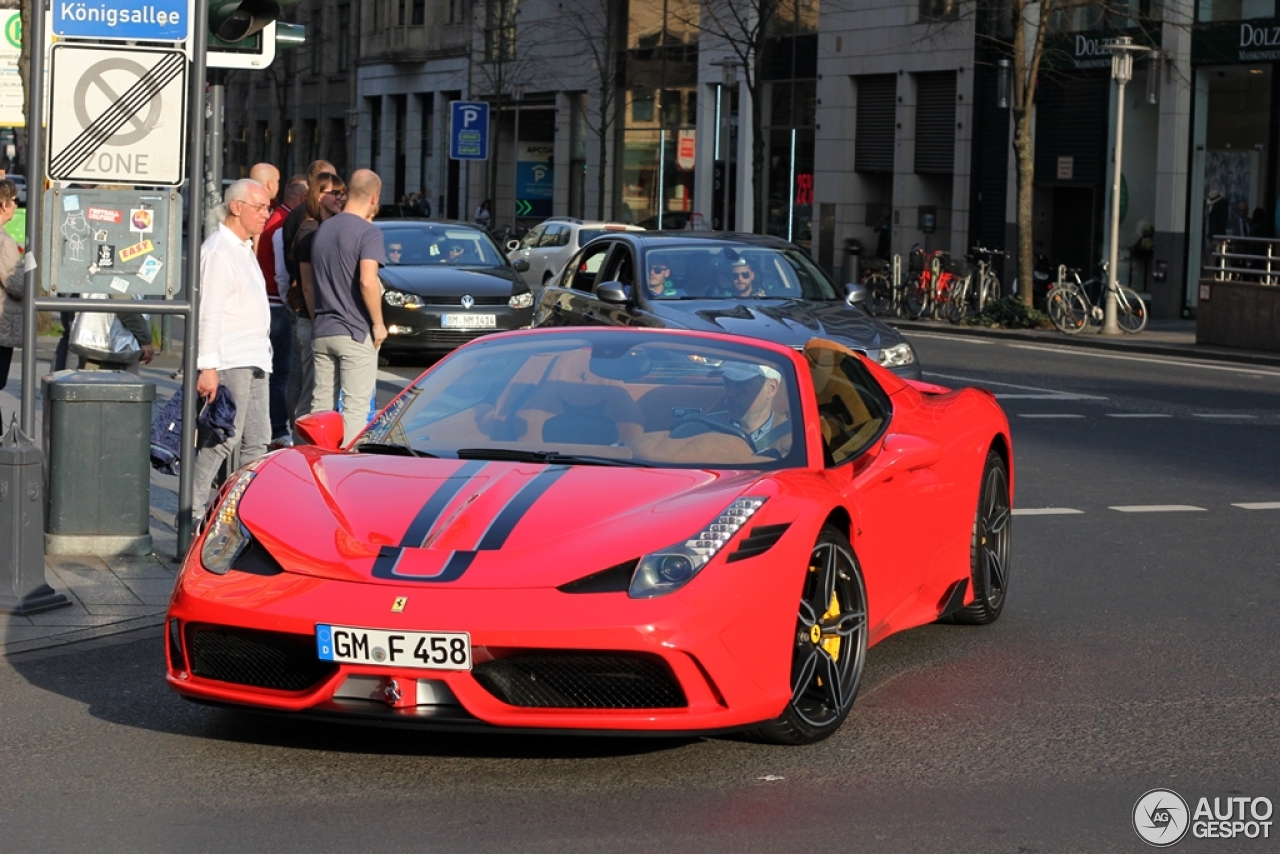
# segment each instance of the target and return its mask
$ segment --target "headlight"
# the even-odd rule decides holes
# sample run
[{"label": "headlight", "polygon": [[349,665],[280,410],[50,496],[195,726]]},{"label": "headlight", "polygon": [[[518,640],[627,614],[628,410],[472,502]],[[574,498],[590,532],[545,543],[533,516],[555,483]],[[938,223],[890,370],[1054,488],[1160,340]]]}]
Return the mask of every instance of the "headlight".
[{"label": "headlight", "polygon": [[521,309],[530,308],[533,304],[533,297],[531,292],[524,292],[512,296],[509,301],[509,307],[513,309]]},{"label": "headlight", "polygon": [[631,598],[651,598],[675,591],[692,579],[747,522],[767,499],[763,496],[744,496],[731,504],[709,525],[691,539],[641,558],[635,571],[628,591]]},{"label": "headlight", "polygon": [[883,367],[894,367],[912,364],[915,360],[913,349],[910,344],[904,341],[898,344],[884,348],[880,351],[879,362]]},{"label": "headlight", "polygon": [[423,307],[425,303],[419,296],[387,288],[383,295],[384,300],[387,304],[395,307],[399,307],[411,310],[415,310]]},{"label": "headlight", "polygon": [[201,562],[205,569],[216,574],[225,575],[250,540],[250,535],[241,522],[238,515],[238,504],[255,475],[254,471],[242,471],[227,491],[212,520],[201,551]]}]

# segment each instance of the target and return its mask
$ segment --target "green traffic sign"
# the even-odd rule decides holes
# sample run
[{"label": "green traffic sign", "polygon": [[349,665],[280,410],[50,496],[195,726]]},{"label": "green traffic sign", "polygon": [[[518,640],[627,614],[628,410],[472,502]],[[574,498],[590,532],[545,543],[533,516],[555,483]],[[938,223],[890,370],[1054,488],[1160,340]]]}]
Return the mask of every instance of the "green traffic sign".
[{"label": "green traffic sign", "polygon": [[14,48],[21,49],[22,43],[22,31],[21,18],[20,14],[15,12],[10,19],[5,28],[4,35],[9,44]]},{"label": "green traffic sign", "polygon": [[527,216],[531,214],[533,210],[533,206],[530,200],[522,199],[518,199],[516,203],[516,214],[519,216]]}]

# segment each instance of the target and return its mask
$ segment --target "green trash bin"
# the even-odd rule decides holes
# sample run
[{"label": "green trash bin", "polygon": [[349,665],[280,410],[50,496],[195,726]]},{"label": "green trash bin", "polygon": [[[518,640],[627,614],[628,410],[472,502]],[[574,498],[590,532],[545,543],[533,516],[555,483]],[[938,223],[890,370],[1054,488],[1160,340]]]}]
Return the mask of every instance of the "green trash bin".
[{"label": "green trash bin", "polygon": [[152,548],[150,528],[150,426],[156,385],[124,371],[65,371],[43,376],[46,517],[45,546],[46,554],[91,555],[151,554]]}]

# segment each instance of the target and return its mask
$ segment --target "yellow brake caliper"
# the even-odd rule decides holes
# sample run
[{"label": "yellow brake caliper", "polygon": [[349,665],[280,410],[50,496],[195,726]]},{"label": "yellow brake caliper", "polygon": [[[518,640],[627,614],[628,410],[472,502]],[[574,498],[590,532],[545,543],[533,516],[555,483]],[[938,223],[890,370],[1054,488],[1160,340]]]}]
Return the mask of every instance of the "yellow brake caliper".
[{"label": "yellow brake caliper", "polygon": [[[833,590],[828,609],[810,629],[810,640],[815,645],[821,645],[831,657],[833,661],[839,661],[841,639],[838,635],[830,637],[825,640],[822,639],[821,623],[840,614],[840,606],[838,596]],[[809,566],[809,572],[819,572],[819,567]],[[818,685],[822,685],[822,677],[817,677],[816,681]]]}]

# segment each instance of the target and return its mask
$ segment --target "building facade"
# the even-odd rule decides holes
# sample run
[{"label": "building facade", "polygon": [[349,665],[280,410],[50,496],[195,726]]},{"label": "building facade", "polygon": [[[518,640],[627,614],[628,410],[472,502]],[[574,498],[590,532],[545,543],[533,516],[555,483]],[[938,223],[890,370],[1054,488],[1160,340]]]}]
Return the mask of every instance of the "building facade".
[{"label": "building facade", "polygon": [[[958,259],[975,246],[1013,250],[1017,191],[1009,94],[1010,6],[935,0],[783,0],[663,0],[303,0],[295,17],[308,26],[308,42],[264,72],[232,72],[228,78],[226,172],[233,177],[261,158],[294,172],[321,155],[344,171],[370,166],[384,177],[384,206],[424,191],[437,216],[466,219],[489,198],[496,226],[530,225],[551,214],[614,219],[663,228],[706,227],[771,232],[803,244],[825,268],[844,279],[852,275],[851,241],[872,255],[887,232],[891,252],[942,248]],[[1150,297],[1153,317],[1186,316],[1196,308],[1198,271],[1208,258],[1210,234],[1276,232],[1280,134],[1280,92],[1273,83],[1280,50],[1274,0],[1197,0],[1186,5],[1124,0],[1103,5],[1075,4],[1050,18],[1036,101],[1033,244],[1049,260],[1088,270],[1108,253],[1116,100],[1104,39],[1125,34],[1152,50],[1137,62],[1125,95],[1118,276]],[[448,159],[449,103],[484,99],[491,107],[490,160],[467,163]]]}]

